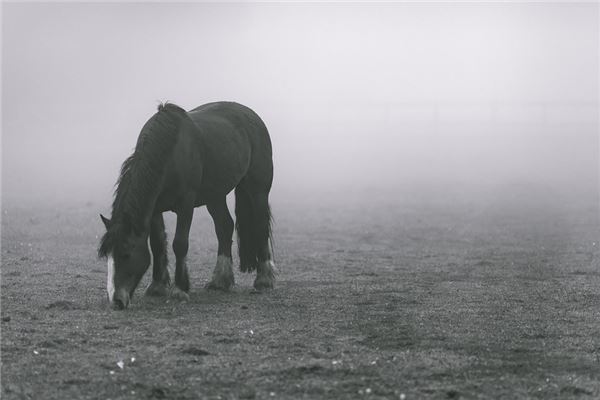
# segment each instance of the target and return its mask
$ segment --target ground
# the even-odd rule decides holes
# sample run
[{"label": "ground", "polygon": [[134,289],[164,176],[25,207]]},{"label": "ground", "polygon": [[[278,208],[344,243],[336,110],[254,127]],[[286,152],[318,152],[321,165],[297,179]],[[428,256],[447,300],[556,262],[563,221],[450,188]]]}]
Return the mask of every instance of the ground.
[{"label": "ground", "polygon": [[3,204],[2,217],[1,351],[2,399],[117,399],[138,398],[163,399],[368,398],[404,399],[507,398],[600,398],[600,235],[597,204],[526,187],[511,187],[479,193],[402,192],[365,201],[364,193],[347,194],[344,200],[299,196],[304,201],[273,201],[277,278],[276,289],[261,294],[252,290],[253,277],[236,271],[236,287],[228,293],[204,290],[216,260],[213,226],[204,209],[197,212],[192,230],[189,261],[192,287],[189,303],[142,297],[147,275],[127,311],[112,311],[105,302],[106,265],[94,255],[102,227],[97,213],[106,207],[89,201],[58,207]]}]

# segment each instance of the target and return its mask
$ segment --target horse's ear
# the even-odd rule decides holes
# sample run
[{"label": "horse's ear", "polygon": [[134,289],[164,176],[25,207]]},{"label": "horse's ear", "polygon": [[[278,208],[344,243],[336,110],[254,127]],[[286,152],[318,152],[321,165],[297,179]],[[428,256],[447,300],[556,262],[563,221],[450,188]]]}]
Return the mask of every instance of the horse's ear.
[{"label": "horse's ear", "polygon": [[101,214],[100,213],[100,217],[107,230],[110,228],[111,223],[110,219],[109,219],[105,217]]}]

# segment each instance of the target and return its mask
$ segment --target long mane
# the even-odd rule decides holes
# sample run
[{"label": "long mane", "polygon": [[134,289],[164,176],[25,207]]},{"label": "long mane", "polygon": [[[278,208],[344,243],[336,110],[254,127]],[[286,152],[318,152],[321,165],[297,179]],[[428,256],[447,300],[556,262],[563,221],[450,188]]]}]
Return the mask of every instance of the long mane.
[{"label": "long mane", "polygon": [[110,227],[101,239],[98,251],[99,257],[106,257],[120,240],[125,235],[132,231],[141,231],[151,200],[159,188],[158,183],[161,179],[165,165],[177,140],[182,117],[185,116],[185,110],[174,104],[168,102],[159,104],[158,110],[146,123],[143,127],[138,138],[134,152],[123,162],[116,186],[112,208],[112,214]]}]

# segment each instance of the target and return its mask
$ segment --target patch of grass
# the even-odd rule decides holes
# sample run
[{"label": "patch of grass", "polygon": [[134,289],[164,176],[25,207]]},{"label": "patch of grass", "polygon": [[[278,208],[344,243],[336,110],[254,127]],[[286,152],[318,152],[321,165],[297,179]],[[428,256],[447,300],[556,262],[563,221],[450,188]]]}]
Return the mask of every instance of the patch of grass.
[{"label": "patch of grass", "polygon": [[[115,313],[105,304],[105,265],[95,257],[96,237],[102,230],[94,210],[74,208],[60,217],[61,235],[56,234],[56,211],[42,208],[9,210],[2,220],[2,398],[155,398],[282,398],[401,398],[463,399],[530,398],[558,399],[600,397],[600,322],[597,317],[600,282],[597,239],[600,229],[587,213],[543,203],[521,209],[517,203],[499,201],[492,204],[423,201],[365,210],[357,205],[296,209],[275,208],[278,272],[276,289],[256,296],[252,290],[253,276],[236,272],[237,286],[228,293],[215,293],[203,289],[211,274],[217,247],[211,220],[200,213],[192,230],[190,248],[191,301],[184,303],[142,297],[150,276],[144,278],[129,310]],[[172,238],[172,216],[166,220]]]}]

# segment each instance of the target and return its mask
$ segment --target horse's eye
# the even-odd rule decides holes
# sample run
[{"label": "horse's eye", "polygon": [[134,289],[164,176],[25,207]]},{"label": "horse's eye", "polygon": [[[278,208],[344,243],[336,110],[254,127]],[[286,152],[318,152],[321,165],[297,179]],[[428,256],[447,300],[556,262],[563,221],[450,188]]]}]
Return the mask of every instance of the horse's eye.
[{"label": "horse's eye", "polygon": [[129,260],[130,258],[130,254],[123,254],[122,257],[123,260]]}]

